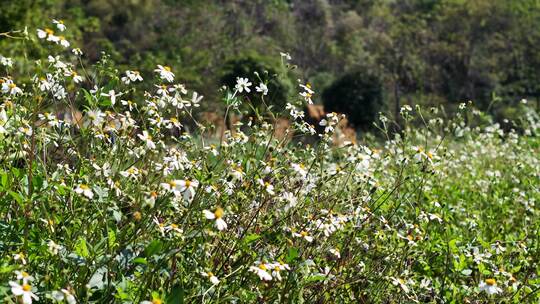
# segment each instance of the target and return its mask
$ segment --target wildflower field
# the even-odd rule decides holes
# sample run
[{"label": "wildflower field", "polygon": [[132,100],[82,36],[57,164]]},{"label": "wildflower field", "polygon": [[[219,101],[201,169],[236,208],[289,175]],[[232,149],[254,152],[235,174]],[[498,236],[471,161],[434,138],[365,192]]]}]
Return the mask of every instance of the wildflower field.
[{"label": "wildflower field", "polygon": [[[45,28],[7,34],[14,39],[24,39],[28,46],[25,81],[13,76],[20,63],[1,56],[0,135],[0,296],[2,303],[536,303],[540,302],[540,157],[540,120],[537,113],[525,100],[519,105],[523,118],[504,129],[470,103],[462,104],[456,115],[448,115],[443,108],[402,107],[398,123],[381,114],[375,133],[358,141],[340,141],[337,126],[343,115],[329,112],[316,126],[306,122],[304,109],[316,91],[309,83],[299,82],[297,94],[289,97],[283,110],[267,105],[272,93],[267,84],[275,75],[255,74],[250,78],[238,78],[235,86],[221,90],[225,121],[246,106],[253,111],[217,137],[212,125],[197,118],[205,98],[176,81],[175,69],[158,62],[153,74],[118,70],[104,57],[94,66],[85,66],[80,58],[85,55],[62,35],[68,30],[62,21],[55,20]],[[276,134],[277,119],[286,118],[291,122],[284,134]],[[286,53],[280,54],[284,68],[290,68],[291,58]],[[32,52],[33,45],[47,46],[49,53]],[[246,96],[249,92],[257,94],[257,102]]]}]

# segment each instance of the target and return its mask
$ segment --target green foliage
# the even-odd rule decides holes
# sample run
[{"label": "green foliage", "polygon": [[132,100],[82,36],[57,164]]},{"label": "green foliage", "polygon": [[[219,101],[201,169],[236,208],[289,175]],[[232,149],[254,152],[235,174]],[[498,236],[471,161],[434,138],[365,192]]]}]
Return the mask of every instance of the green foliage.
[{"label": "green foliage", "polygon": [[[43,15],[7,4],[9,18],[20,16],[29,22],[28,31],[1,32],[0,103],[0,297],[1,303],[230,303],[536,303],[540,301],[540,187],[540,120],[537,101],[507,102],[524,94],[536,97],[535,73],[526,63],[536,64],[534,33],[519,34],[523,26],[514,22],[518,15],[531,30],[537,22],[536,1],[340,1],[271,1],[227,2],[100,0],[69,4],[59,1],[36,1],[48,13],[71,12],[76,24],[62,32],[61,23],[32,25]],[[402,125],[399,133],[391,132],[396,121],[381,115],[377,127],[380,137],[368,133],[361,144],[343,139],[342,116],[327,112],[314,128],[302,110],[316,88],[289,80],[294,70],[323,86],[339,78],[322,94],[327,108],[350,112],[351,121],[363,126],[370,124],[384,103],[395,102],[395,114]],[[224,101],[227,115],[217,116],[219,123],[242,106],[257,111],[264,120],[243,119],[216,135],[196,115],[217,100]],[[211,93],[204,99],[184,81],[193,82],[208,92],[221,79],[222,61],[228,62],[224,72],[232,88],[237,77],[248,76],[252,91],[259,81],[269,84],[269,96],[233,89]],[[138,23],[134,32],[167,30],[149,38],[153,45],[144,51],[111,37]],[[292,27],[304,35],[285,40],[294,56],[311,65],[301,69],[269,48]],[[489,110],[484,113],[471,102],[442,107],[447,96],[485,95],[492,87],[496,91],[478,105]],[[530,46],[531,52],[517,47],[507,56],[488,52],[511,47],[508,41]],[[196,33],[224,23],[208,36],[220,43],[216,47]],[[87,57],[71,50],[80,43],[90,47]],[[506,38],[497,37],[490,29],[502,24]],[[334,29],[335,20],[344,9],[348,17]],[[142,25],[147,14],[166,14]],[[356,54],[344,57],[344,46],[354,48]],[[113,54],[107,55],[96,47],[103,43]],[[168,47],[191,41],[176,52]],[[415,101],[431,105],[427,114]],[[172,16],[178,17],[173,25],[161,23]],[[317,137],[315,144],[305,144],[305,137]],[[89,14],[99,14],[107,28]],[[56,29],[52,31],[35,33],[46,26]],[[506,69],[494,70],[499,63],[507,63]],[[276,105],[287,100],[286,112]],[[459,23],[462,14],[474,19]],[[250,36],[254,28],[263,35]],[[380,75],[366,72],[374,68]]]},{"label": "green foliage", "polygon": [[[220,97],[216,93],[221,84],[225,65],[251,57],[264,63],[264,67],[279,73],[278,65],[270,61],[281,51],[290,52],[299,76],[321,86],[313,86],[317,92],[323,91],[330,80],[336,79],[348,72],[366,68],[377,71],[387,92],[385,102],[397,118],[402,103],[451,105],[450,110],[460,102],[472,100],[483,110],[488,109],[494,92],[510,107],[521,98],[540,99],[540,50],[537,42],[540,38],[540,5],[534,0],[521,1],[483,0],[477,1],[433,0],[411,1],[342,1],[338,3],[323,1],[250,1],[240,4],[236,1],[134,1],[130,0],[54,1],[50,0],[26,1],[7,0],[2,3],[1,31],[24,30],[25,26],[35,27],[43,20],[54,18],[63,19],[71,25],[69,40],[79,42],[86,51],[83,61],[88,64],[98,61],[105,49],[121,69],[136,66],[142,73],[150,73],[156,62],[171,66],[182,81],[199,91],[211,102],[206,110],[218,109]],[[23,58],[26,52],[44,51],[0,40],[1,55]],[[282,107],[287,92],[272,99]],[[279,85],[295,86],[296,76],[293,82],[282,78]],[[28,67],[19,67],[23,75]],[[501,122],[507,117],[496,115]]]},{"label": "green foliage", "polygon": [[364,70],[359,70],[347,74],[337,80],[329,87],[323,93],[324,106],[326,111],[332,111],[346,114],[350,122],[357,127],[368,129],[373,127],[373,123],[377,120],[378,114],[382,111],[384,106],[383,99],[383,87],[379,77]]}]

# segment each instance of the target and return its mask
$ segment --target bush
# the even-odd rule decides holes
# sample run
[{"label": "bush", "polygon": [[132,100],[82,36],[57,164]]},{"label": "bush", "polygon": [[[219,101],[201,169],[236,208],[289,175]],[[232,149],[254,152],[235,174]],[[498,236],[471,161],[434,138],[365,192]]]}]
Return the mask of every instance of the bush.
[{"label": "bush", "polygon": [[323,98],[325,109],[331,111],[342,113],[347,115],[351,123],[357,127],[368,129],[376,119],[383,106],[383,102],[382,83],[378,76],[362,71],[356,71],[345,75],[336,81],[323,92]]},{"label": "bush", "polygon": [[[264,102],[269,106],[271,106],[276,110],[280,111],[284,109],[287,99],[293,88],[293,83],[282,70],[280,62],[269,58],[256,55],[249,55],[243,57],[232,59],[225,63],[223,70],[223,76],[220,78],[222,83],[232,89],[235,85],[238,77],[248,78],[253,83],[250,94],[246,94],[255,109],[260,113],[262,104],[261,98],[254,88],[261,80],[266,83],[269,92]],[[255,73],[259,74],[258,78]]]}]

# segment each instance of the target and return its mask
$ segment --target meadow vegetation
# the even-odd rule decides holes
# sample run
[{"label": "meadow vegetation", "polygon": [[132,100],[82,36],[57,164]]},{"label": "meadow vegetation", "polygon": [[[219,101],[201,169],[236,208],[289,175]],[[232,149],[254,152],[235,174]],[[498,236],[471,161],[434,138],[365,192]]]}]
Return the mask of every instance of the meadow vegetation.
[{"label": "meadow vegetation", "polygon": [[[212,126],[196,117],[206,99],[177,80],[176,70],[157,61],[151,73],[141,73],[134,68],[119,70],[105,54],[94,66],[83,63],[85,52],[66,39],[70,24],[55,20],[36,29],[4,34],[25,42],[25,55],[16,60],[1,56],[0,135],[0,296],[3,303],[491,303],[534,303],[540,301],[540,192],[538,185],[540,178],[540,119],[526,99],[514,106],[522,115],[503,128],[471,103],[460,104],[454,115],[448,115],[444,107],[400,107],[398,121],[379,113],[373,134],[360,141],[335,143],[336,125],[344,116],[330,112],[315,127],[305,121],[304,109],[318,93],[317,88],[301,80],[286,92],[279,92],[279,74],[248,71],[217,92],[225,109],[223,119],[249,108],[250,114],[217,137],[212,136]],[[294,56],[275,53],[283,73],[294,73]],[[291,122],[287,136],[275,136],[276,119],[286,117]],[[284,108],[270,106],[267,100],[274,94],[284,94]]]}]

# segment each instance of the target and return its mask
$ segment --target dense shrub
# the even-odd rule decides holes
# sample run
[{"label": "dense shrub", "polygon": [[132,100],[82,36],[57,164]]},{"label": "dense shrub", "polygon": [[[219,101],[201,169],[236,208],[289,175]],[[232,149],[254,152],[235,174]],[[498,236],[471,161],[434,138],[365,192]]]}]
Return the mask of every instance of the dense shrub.
[{"label": "dense shrub", "polygon": [[333,111],[347,114],[349,121],[357,127],[366,129],[372,126],[383,106],[383,92],[381,80],[375,75],[359,70],[345,75],[336,81],[323,92],[323,100],[326,111]]}]

